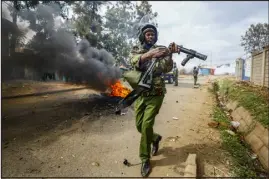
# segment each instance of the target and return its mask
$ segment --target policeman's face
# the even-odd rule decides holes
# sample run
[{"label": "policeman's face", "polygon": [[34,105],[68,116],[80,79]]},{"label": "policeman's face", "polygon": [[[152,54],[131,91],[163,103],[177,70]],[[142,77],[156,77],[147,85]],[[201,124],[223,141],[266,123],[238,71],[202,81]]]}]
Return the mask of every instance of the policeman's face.
[{"label": "policeman's face", "polygon": [[153,44],[155,37],[155,33],[151,31],[147,32],[145,34],[145,40],[147,44]]}]

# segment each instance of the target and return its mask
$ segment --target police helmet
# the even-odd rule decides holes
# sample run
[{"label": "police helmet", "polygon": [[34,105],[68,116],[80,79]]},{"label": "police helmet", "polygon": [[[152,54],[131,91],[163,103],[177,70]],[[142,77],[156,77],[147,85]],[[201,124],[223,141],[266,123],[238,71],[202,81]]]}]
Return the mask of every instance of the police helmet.
[{"label": "police helmet", "polygon": [[142,43],[140,44],[144,43],[145,39],[145,36],[146,32],[151,31],[153,31],[155,34],[155,38],[153,42],[154,45],[157,41],[158,39],[158,33],[157,29],[154,25],[150,24],[147,24],[145,25],[139,29],[139,37],[138,35],[139,41]]}]

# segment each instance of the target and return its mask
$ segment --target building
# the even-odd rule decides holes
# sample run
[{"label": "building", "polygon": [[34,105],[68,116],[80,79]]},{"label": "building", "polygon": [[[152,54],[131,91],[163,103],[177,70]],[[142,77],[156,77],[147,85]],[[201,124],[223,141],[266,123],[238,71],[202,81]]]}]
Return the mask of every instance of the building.
[{"label": "building", "polygon": [[201,68],[200,66],[199,73],[200,75],[205,76],[210,75],[214,75],[214,73],[215,69],[213,67],[203,66]]}]

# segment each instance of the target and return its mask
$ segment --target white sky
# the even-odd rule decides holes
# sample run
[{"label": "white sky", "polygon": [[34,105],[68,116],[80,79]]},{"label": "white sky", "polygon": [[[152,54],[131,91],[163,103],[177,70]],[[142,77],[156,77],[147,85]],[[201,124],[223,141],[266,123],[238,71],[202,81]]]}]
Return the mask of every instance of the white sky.
[{"label": "white sky", "polygon": [[[167,45],[171,42],[174,42],[208,55],[207,63],[210,65],[212,59],[212,64],[232,63],[236,58],[243,57],[245,53],[240,45],[240,41],[241,37],[252,23],[268,23],[268,2],[212,2],[192,1],[188,2],[178,1],[172,1],[168,2],[160,1],[150,1],[153,11],[159,12],[158,13],[157,21],[159,25],[159,39],[158,44]],[[178,65],[185,56],[186,55],[181,54],[179,55],[173,55]],[[203,61],[199,60],[193,60],[192,63],[187,64],[186,67],[195,64],[197,65]]]}]

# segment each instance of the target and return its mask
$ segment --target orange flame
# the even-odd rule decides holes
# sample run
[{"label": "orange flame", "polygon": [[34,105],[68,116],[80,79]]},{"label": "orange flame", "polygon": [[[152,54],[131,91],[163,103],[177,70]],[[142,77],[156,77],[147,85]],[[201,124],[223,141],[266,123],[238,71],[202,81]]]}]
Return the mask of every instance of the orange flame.
[{"label": "orange flame", "polygon": [[111,85],[112,92],[111,90],[110,96],[116,96],[124,98],[125,97],[132,91],[122,85],[120,81],[118,80],[115,84]]}]

